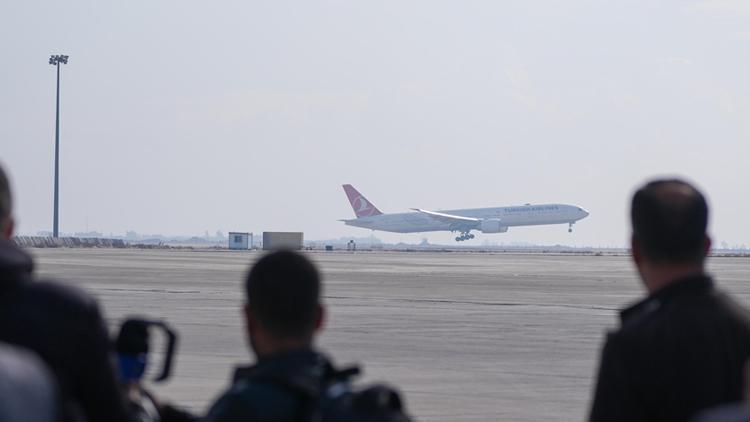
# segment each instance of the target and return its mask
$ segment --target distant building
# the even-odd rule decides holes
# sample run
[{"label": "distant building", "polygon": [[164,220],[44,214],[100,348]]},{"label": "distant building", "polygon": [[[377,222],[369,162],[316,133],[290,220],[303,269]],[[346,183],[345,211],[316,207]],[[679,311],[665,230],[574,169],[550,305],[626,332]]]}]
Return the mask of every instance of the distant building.
[{"label": "distant building", "polygon": [[282,249],[301,250],[303,247],[303,232],[263,232],[263,250],[277,250]]},{"label": "distant building", "polygon": [[250,248],[250,239],[252,235],[251,233],[243,232],[229,232],[228,235],[229,241],[228,245],[229,249],[234,250],[246,250]]}]

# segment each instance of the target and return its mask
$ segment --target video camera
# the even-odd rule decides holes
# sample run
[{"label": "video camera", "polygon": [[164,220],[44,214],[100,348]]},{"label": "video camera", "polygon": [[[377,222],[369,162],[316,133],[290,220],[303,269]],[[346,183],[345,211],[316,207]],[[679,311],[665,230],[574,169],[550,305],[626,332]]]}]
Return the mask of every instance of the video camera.
[{"label": "video camera", "polygon": [[150,380],[154,382],[165,382],[170,376],[176,350],[178,336],[174,330],[162,321],[139,318],[128,318],[121,324],[119,333],[115,341],[118,371],[121,383],[134,413],[139,421],[148,422],[159,422],[160,418],[156,402],[142,384],[149,364],[149,355],[151,340],[151,331],[161,332],[165,340],[165,348],[163,362],[157,375]]}]

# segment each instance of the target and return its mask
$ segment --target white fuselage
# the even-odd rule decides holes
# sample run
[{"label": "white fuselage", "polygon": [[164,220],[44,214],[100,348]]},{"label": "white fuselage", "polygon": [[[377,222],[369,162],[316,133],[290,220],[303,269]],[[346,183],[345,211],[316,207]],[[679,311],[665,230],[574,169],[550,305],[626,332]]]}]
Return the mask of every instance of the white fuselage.
[{"label": "white fuselage", "polygon": [[[496,221],[503,228],[518,226],[549,225],[554,224],[571,224],[589,215],[588,212],[577,206],[561,204],[545,204],[541,205],[529,205],[451,210],[442,210],[438,212],[457,216]],[[344,220],[345,224],[353,226],[389,232],[406,233],[442,231],[458,231],[481,230],[476,224],[446,221],[442,221],[422,212],[408,212],[402,213],[384,214],[353,219]]]}]

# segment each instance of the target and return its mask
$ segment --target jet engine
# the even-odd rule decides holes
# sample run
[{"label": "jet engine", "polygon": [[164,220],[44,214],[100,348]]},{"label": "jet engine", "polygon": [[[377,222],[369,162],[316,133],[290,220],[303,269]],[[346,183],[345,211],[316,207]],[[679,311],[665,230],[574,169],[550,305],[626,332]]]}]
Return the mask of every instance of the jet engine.
[{"label": "jet engine", "polygon": [[486,219],[481,221],[481,225],[480,230],[484,233],[504,233],[508,231],[508,226],[503,226],[500,219]]}]

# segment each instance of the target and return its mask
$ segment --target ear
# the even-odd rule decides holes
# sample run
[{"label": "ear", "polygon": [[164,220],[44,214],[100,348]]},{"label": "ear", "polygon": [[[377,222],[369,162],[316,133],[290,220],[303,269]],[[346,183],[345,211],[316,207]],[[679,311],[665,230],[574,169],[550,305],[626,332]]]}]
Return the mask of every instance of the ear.
[{"label": "ear", "polygon": [[256,331],[257,327],[257,320],[254,315],[249,305],[245,304],[243,307],[243,315],[245,320],[246,328],[248,333],[252,333]]},{"label": "ear", "polygon": [[636,264],[637,265],[641,263],[643,258],[642,259],[642,254],[638,243],[636,239],[635,235],[631,235],[631,252],[633,260]]},{"label": "ear", "polygon": [[326,316],[326,308],[321,304],[320,303],[317,307],[316,317],[315,324],[315,332],[317,332],[321,330],[324,324]]},{"label": "ear", "polygon": [[712,244],[711,238],[710,238],[707,234],[704,239],[704,256],[709,256],[707,255],[711,252],[710,251]]},{"label": "ear", "polygon": [[0,228],[2,229],[2,234],[3,238],[9,240],[12,238],[14,230],[14,221],[12,217],[8,216],[3,223],[4,224],[0,224]]}]

